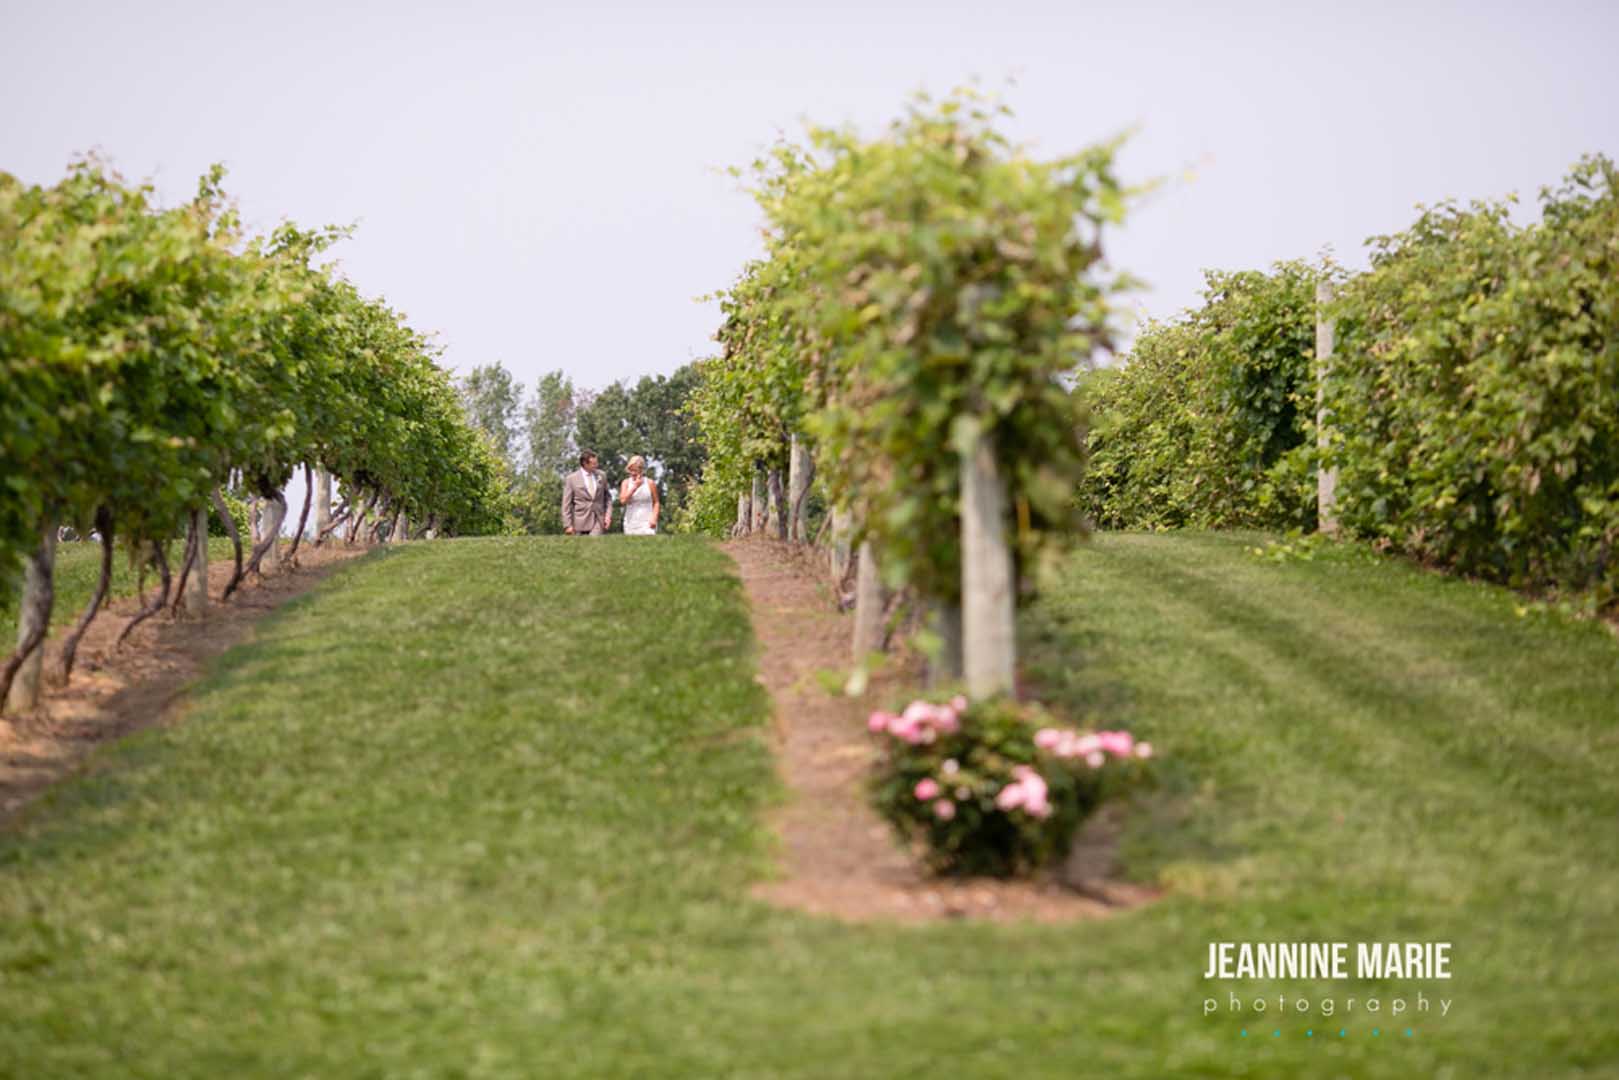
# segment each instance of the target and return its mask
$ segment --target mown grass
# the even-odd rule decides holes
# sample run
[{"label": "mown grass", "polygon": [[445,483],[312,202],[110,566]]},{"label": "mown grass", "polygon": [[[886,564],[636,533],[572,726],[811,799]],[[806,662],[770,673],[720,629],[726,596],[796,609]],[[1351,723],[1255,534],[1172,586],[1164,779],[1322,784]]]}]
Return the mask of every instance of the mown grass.
[{"label": "mown grass", "polygon": [[[771,864],[762,808],[776,793],[740,591],[718,551],[686,539],[442,541],[367,556],[270,619],[254,645],[227,653],[197,693],[184,724],[131,739],[101,756],[92,775],[63,785],[0,839],[0,1074],[20,1076],[1220,1076],[1613,1075],[1619,1058],[1612,971],[1619,912],[1614,702],[1619,699],[1619,647],[1602,628],[1516,613],[1513,596],[1333,550],[1280,566],[1253,559],[1239,536],[1105,536],[1071,559],[1024,621],[1029,665],[1055,703],[1150,737],[1162,751],[1164,787],[1135,814],[1125,850],[1132,870],[1173,886],[1165,901],[1102,921],[1066,926],[848,926],[770,909],[746,899],[746,885]],[[1362,1019],[1203,1017],[1208,941],[1452,940],[1455,977],[1446,984],[1288,984],[1289,997],[1451,997],[1451,1016],[1373,1027]],[[1283,987],[1246,983],[1245,999]]]}]

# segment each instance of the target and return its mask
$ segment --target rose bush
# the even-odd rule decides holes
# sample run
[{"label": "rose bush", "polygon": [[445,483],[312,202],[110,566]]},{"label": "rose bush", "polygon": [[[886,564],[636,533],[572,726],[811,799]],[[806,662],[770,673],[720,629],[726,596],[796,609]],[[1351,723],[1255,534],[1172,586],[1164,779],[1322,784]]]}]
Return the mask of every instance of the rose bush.
[{"label": "rose bush", "polygon": [[1041,707],[1001,699],[969,704],[963,697],[944,702],[914,701],[898,714],[879,710],[870,715],[867,728],[881,741],[882,752],[871,781],[872,804],[907,844],[921,844],[930,868],[940,873],[1005,877],[1029,872],[1065,857],[1079,824],[1105,800],[1142,780],[1153,748],[1125,731],[1084,732],[1059,726]]}]

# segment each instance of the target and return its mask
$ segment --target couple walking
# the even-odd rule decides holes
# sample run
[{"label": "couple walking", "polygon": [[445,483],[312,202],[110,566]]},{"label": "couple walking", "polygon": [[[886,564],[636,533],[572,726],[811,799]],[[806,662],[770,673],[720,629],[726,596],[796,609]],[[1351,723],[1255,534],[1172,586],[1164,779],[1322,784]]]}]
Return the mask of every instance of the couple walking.
[{"label": "couple walking", "polygon": [[[587,450],[580,453],[580,468],[566,477],[563,483],[561,515],[565,533],[569,535],[604,535],[612,526],[612,499],[605,478],[597,469],[597,455]],[[638,455],[630,458],[626,466],[628,474],[619,486],[618,500],[624,507],[623,531],[627,535],[654,535],[661,506],[655,482],[646,476],[644,459]]]}]

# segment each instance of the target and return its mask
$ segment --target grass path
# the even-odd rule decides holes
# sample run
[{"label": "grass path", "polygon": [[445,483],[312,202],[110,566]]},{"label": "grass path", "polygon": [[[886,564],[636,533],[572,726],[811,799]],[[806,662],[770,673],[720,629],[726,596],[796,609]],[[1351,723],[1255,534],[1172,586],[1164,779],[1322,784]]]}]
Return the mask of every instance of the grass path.
[{"label": "grass path", "polygon": [[[772,909],[747,897],[774,862],[763,810],[778,797],[742,595],[724,555],[697,540],[495,540],[433,542],[367,556],[266,620],[254,645],[225,654],[178,725],[136,736],[100,756],[94,775],[58,787],[0,839],[0,1077],[406,1076],[1346,1076],[1619,1075],[1613,959],[1619,952],[1618,644],[1601,628],[1515,613],[1512,596],[1337,552],[1278,566],[1248,556],[1241,536],[1106,536],[1072,558],[1023,623],[1031,667],[1052,700],[1149,737],[1164,751],[1165,789],[1136,816],[1125,848],[1133,870],[1171,883],[1170,899],[1114,918],[1071,925],[852,926]],[[1242,1018],[1202,1016],[1209,940],[1453,940],[1455,980],[1420,988],[1455,1000],[1452,1016],[1372,1038],[1368,1023],[1295,1017],[1241,1039]],[[1395,996],[1419,984],[1244,985],[1243,996]]]}]

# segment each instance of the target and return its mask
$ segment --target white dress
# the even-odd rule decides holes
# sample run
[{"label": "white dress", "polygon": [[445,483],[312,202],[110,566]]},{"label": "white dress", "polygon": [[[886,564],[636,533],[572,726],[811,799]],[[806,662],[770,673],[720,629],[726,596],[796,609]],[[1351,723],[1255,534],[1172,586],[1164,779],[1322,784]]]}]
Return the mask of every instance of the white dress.
[{"label": "white dress", "polygon": [[624,505],[623,518],[625,535],[655,535],[656,531],[652,521],[653,511],[653,499],[650,481],[643,478],[636,487]]}]

